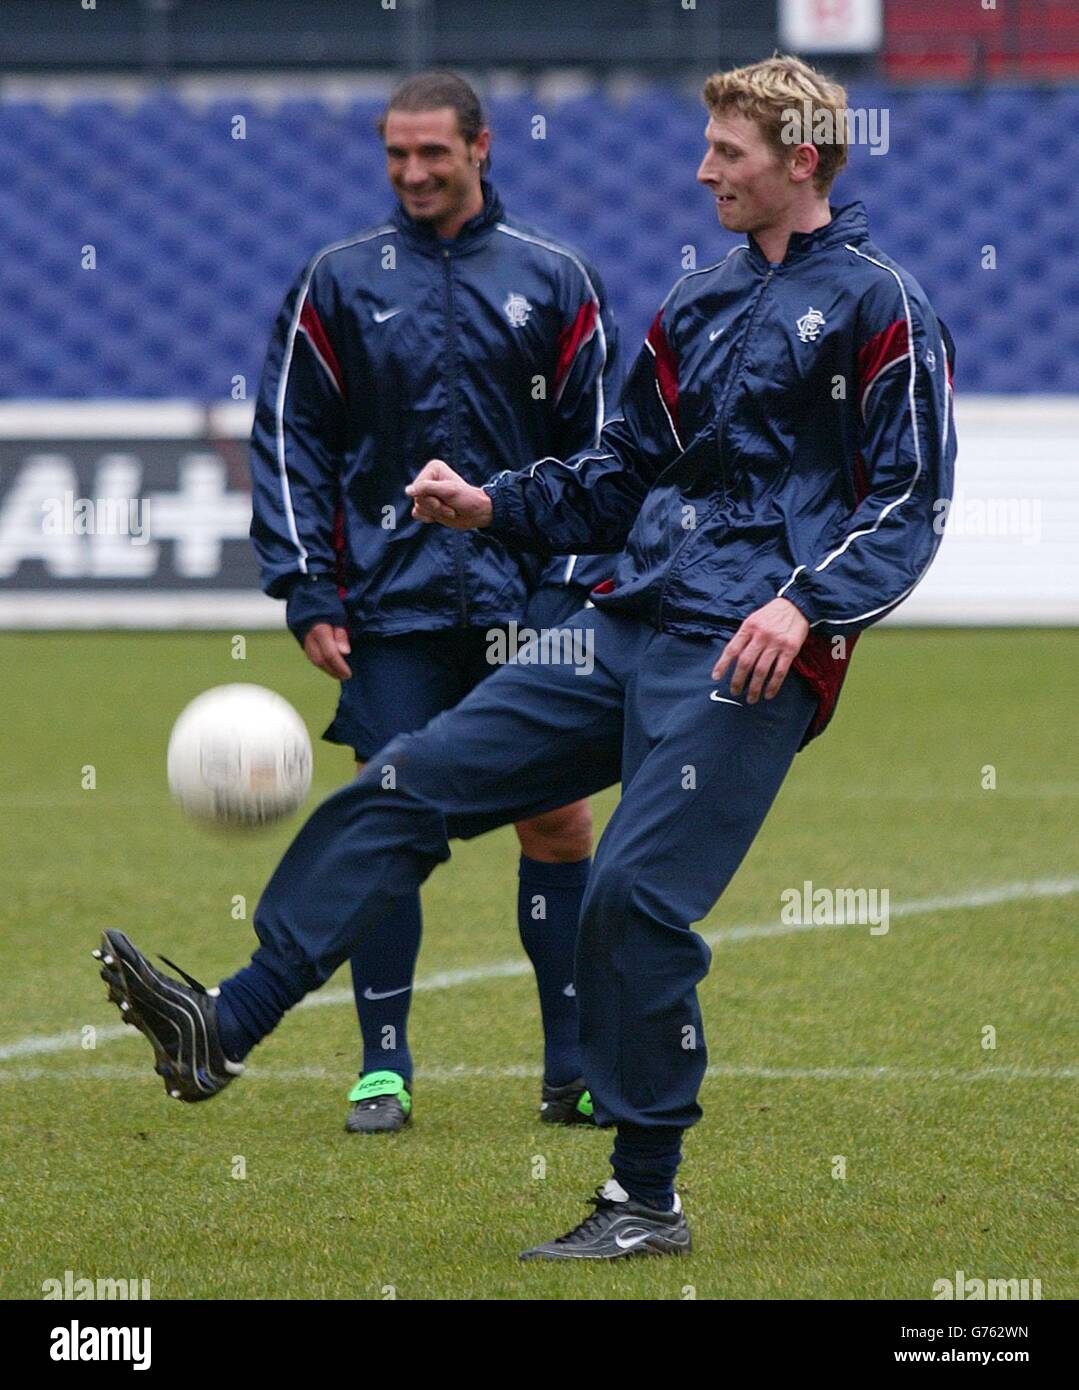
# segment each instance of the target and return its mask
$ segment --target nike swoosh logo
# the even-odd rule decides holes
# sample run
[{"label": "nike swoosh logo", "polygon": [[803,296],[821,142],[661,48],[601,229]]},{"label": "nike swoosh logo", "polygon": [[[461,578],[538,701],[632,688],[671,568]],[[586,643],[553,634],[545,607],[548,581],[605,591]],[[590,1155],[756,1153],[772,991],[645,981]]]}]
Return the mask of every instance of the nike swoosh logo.
[{"label": "nike swoosh logo", "polygon": [[709,341],[711,342],[720,336],[724,329],[720,328],[720,329],[715,330],[709,334]]},{"label": "nike swoosh logo", "polygon": [[743,707],[739,701],[723,697],[716,691],[713,690],[710,694],[710,700],[718,702],[727,703],[740,708]]},{"label": "nike swoosh logo", "polygon": [[639,1245],[649,1238],[652,1232],[647,1231],[631,1235],[615,1234],[615,1242],[620,1249],[629,1249]]},{"label": "nike swoosh logo", "polygon": [[374,322],[380,324],[403,311],[401,307],[397,307],[386,311],[373,311],[372,315]]},{"label": "nike swoosh logo", "polygon": [[370,987],[364,988],[363,997],[369,1000],[375,1001],[387,998],[407,991],[411,989],[411,985],[385,992],[374,992]]}]

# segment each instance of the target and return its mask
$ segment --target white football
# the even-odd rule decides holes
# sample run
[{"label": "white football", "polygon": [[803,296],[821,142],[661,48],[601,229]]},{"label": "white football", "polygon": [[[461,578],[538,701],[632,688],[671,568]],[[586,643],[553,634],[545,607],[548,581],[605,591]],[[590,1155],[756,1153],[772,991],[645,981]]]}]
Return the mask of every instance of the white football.
[{"label": "white football", "polygon": [[168,743],[167,768],[170,791],[186,813],[196,819],[221,825],[250,827],[270,824],[296,811],[309,791],[312,773],[312,751],[308,732],[299,715],[287,701],[270,690],[254,684],[233,684],[210,689],[193,700],[178,717]]}]

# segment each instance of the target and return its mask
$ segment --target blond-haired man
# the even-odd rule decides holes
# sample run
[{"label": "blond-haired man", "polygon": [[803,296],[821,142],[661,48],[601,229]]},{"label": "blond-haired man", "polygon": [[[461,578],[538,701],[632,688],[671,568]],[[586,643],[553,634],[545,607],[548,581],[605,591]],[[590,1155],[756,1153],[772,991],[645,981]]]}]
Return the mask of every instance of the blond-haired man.
[{"label": "blond-haired man", "polygon": [[[945,335],[919,284],[870,242],[862,206],[830,207],[829,186],[845,160],[845,146],[783,123],[805,103],[839,113],[845,92],[796,59],[776,58],[708,79],[706,151],[696,177],[713,195],[722,224],[749,237],[720,264],[682,277],[665,299],[598,447],[567,460],[547,459],[473,487],[436,459],[409,486],[417,518],[460,529],[483,528],[506,544],[543,553],[622,551],[606,591],[572,621],[595,649],[590,674],[556,664],[510,664],[421,732],[392,740],[358,781],[327,801],[304,826],[272,878],[255,914],[260,960],[281,984],[265,1007],[278,1015],[330,975],[387,899],[408,891],[449,854],[448,842],[574,800],[621,779],[623,795],[598,847],[581,915],[576,977],[584,1071],[600,1125],[617,1126],[611,1177],[597,1193],[594,1212],[567,1234],[523,1252],[526,1259],[606,1259],[689,1250],[689,1231],[674,1187],[683,1131],[697,1121],[706,1057],[696,986],[709,966],[709,949],[691,927],[711,910],[748,850],[797,752],[830,719],[857,633],[893,609],[923,576],[935,553],[934,501],[949,495],[955,447]],[[110,992],[154,1042],[167,1087],[192,1100],[200,1067],[206,1090],[224,1087],[267,1027],[246,1024],[227,979],[216,999],[162,977],[120,932],[105,939]],[[175,1042],[176,995],[201,1019],[205,1041]],[[321,881],[339,885],[331,903],[310,892]]]}]

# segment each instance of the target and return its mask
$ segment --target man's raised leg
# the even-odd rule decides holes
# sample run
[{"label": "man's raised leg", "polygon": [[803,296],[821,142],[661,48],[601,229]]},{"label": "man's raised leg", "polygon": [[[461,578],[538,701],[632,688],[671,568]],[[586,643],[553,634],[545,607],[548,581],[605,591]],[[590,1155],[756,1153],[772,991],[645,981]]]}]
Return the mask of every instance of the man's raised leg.
[{"label": "man's raised leg", "polygon": [[[370,761],[362,776],[330,797],[307,821],[275,870],[254,915],[260,944],[250,964],[210,993],[186,976],[186,985],[157,971],[130,942],[102,941],[103,972],[122,1013],[151,1039],[168,1092],[188,1101],[215,1093],[231,1079],[221,1060],[236,1065],[300,998],[323,983],[348,956],[366,927],[422,882],[435,866],[449,857],[449,838],[466,837],[545,812],[590,795],[617,780],[620,768],[623,684],[617,668],[603,661],[603,632],[597,632],[590,670],[570,664],[504,666],[455,707],[417,733],[399,736]],[[573,620],[582,629],[619,627],[589,610]],[[213,1087],[199,1090],[199,1070],[211,1066]],[[617,631],[610,646],[617,664],[625,657]]]}]

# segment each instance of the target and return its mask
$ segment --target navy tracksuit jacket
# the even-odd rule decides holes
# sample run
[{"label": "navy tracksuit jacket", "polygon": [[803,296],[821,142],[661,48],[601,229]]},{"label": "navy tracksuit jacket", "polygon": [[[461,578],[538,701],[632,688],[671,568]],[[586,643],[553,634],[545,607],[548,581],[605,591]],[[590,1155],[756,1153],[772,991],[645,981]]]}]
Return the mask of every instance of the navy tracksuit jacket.
[{"label": "navy tracksuit jacket", "polygon": [[622,394],[622,416],[605,427],[600,447],[567,462],[543,460],[520,474],[506,473],[487,484],[495,508],[491,532],[511,544],[547,553],[623,551],[601,605],[636,614],[664,632],[704,635],[734,625],[775,596],[785,596],[807,616],[812,630],[795,667],[819,697],[812,733],[819,733],[831,716],[857,634],[897,606],[923,576],[940,543],[932,503],[950,497],[956,444],[950,406],[952,343],[917,282],[869,241],[865,208],[858,202],[838,210],[825,228],[793,235],[783,264],[771,266],[754,241],[734,249],[722,263],[678,280],[657,316]]},{"label": "navy tracksuit jacket", "polygon": [[[620,384],[614,326],[596,271],[568,247],[507,215],[494,187],[484,181],[484,209],[448,242],[398,207],[385,223],[322,249],[303,270],[284,301],[272,335],[261,380],[252,435],[253,541],[266,593],[288,599],[288,623],[298,638],[320,620],[381,636],[451,628],[485,628],[521,619],[529,594],[540,584],[564,583],[568,566],[509,551],[486,533],[429,528],[414,520],[404,488],[431,457],[441,457],[468,480],[481,484],[499,469],[548,454],[564,457],[596,443],[605,415],[614,409]],[[588,560],[569,569],[571,583],[588,589],[611,573],[611,562]]]},{"label": "navy tracksuit jacket", "polygon": [[[622,798],[598,846],[582,910],[576,976],[584,1073],[600,1123],[685,1128],[701,1115],[696,1098],[707,1060],[695,987],[708,968],[709,950],[691,927],[711,909],[753,841],[798,748],[831,714],[855,634],[893,608],[922,577],[937,548],[934,502],[950,495],[955,439],[951,419],[950,346],[920,286],[869,242],[863,208],[854,203],[817,231],[793,236],[784,262],[770,265],[752,240],[719,265],[682,278],[666,300],[627,382],[620,416],[606,425],[598,447],[561,462],[553,457],[491,480],[495,537],[540,552],[622,550],[607,596],[572,621],[592,646],[592,664],[507,665],[420,732],[391,740],[360,777],[317,809],[281,861],[255,913],[262,962],[281,982],[280,1010],[329,977],[388,899],[409,891],[449,855],[448,841],[555,807],[621,780]],[[812,625],[797,668],[774,699],[750,706],[709,677],[723,641],[746,615],[781,593],[799,607]]]}]

